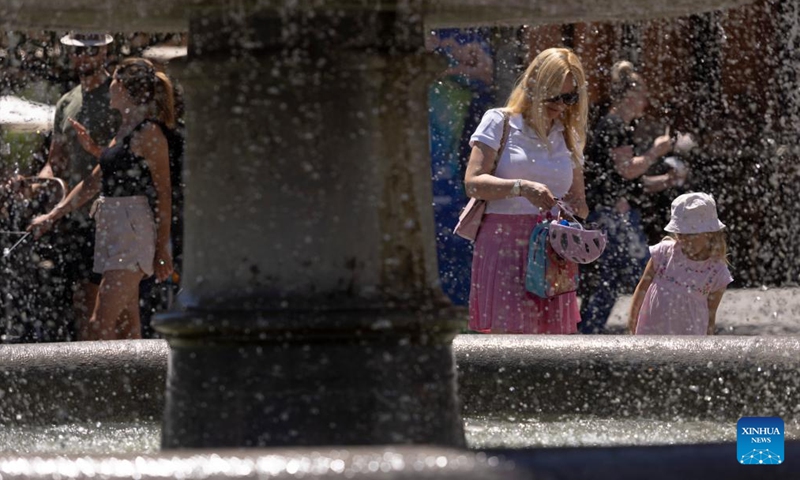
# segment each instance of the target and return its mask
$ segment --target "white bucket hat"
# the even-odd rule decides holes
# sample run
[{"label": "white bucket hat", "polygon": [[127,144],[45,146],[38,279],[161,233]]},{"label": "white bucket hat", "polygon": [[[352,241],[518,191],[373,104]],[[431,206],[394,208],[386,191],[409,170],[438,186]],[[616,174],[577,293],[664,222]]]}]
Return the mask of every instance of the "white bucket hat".
[{"label": "white bucket hat", "polygon": [[711,195],[699,192],[679,195],[671,204],[671,218],[664,230],[671,233],[692,234],[715,232],[722,230],[726,226],[718,220],[715,201]]},{"label": "white bucket hat", "polygon": [[61,43],[68,46],[83,47],[104,46],[113,42],[113,37],[109,34],[93,32],[71,32],[60,39]]}]

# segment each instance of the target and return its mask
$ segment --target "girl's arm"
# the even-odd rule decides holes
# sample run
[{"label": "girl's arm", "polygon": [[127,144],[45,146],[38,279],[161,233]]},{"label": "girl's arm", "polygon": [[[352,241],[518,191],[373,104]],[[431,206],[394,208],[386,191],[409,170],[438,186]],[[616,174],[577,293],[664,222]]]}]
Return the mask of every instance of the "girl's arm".
[{"label": "girl's arm", "polygon": [[720,290],[709,294],[707,302],[708,302],[709,320],[707,331],[707,335],[714,335],[715,329],[716,313],[719,306],[726,288]]},{"label": "girl's arm", "polygon": [[652,283],[655,273],[655,269],[652,258],[648,262],[644,272],[636,288],[633,296],[629,313],[628,325],[630,334],[635,334],[636,329],[638,322],[639,313],[647,291]]},{"label": "girl's arm", "polygon": [[36,217],[31,223],[27,230],[33,232],[35,238],[39,238],[50,229],[55,221],[80,208],[99,193],[102,183],[102,172],[100,166],[96,165],[89,177],[82,181],[69,193],[65,199],[53,208],[49,213]]},{"label": "girl's arm", "polygon": [[497,200],[512,197],[512,189],[517,181],[521,187],[519,195],[526,198],[534,205],[545,211],[555,207],[556,201],[550,190],[543,184],[523,179],[506,179],[497,177],[491,174],[498,153],[489,146],[480,142],[476,142],[472,150],[465,175],[465,182],[466,192],[469,197],[487,200]]},{"label": "girl's arm", "polygon": [[154,260],[154,269],[156,277],[160,282],[167,279],[173,270],[172,260],[169,247],[172,210],[171,201],[172,194],[170,178],[168,142],[161,128],[156,123],[149,123],[140,130],[131,140],[131,150],[136,154],[144,158],[149,168],[156,194],[155,220],[157,225],[156,254]]},{"label": "girl's arm", "polygon": [[565,202],[570,206],[574,214],[582,218],[586,218],[589,213],[589,209],[586,200],[584,174],[583,168],[573,168],[573,180],[569,190],[564,198]]}]

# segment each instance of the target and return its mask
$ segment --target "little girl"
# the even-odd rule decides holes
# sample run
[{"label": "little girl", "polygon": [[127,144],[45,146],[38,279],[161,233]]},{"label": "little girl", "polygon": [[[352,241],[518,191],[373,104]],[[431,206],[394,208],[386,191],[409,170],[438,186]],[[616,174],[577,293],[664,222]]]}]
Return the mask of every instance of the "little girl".
[{"label": "little girl", "polygon": [[629,315],[629,329],[632,334],[710,335],[714,333],[716,312],[726,287],[733,280],[726,262],[727,249],[723,230],[726,226],[718,220],[715,201],[712,196],[704,193],[688,193],[679,196],[672,202],[670,223],[664,229],[671,234],[657,245],[650,247],[651,257],[634,294]]}]

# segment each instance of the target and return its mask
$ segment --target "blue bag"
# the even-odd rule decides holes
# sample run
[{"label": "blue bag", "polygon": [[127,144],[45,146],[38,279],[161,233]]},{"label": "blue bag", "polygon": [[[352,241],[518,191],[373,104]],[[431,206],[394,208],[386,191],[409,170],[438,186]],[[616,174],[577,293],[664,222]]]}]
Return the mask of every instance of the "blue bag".
[{"label": "blue bag", "polygon": [[552,248],[549,241],[549,234],[550,220],[543,220],[535,226],[530,236],[525,283],[527,291],[541,298],[551,298],[562,294],[577,291],[579,278],[579,269],[578,264],[561,258]]}]

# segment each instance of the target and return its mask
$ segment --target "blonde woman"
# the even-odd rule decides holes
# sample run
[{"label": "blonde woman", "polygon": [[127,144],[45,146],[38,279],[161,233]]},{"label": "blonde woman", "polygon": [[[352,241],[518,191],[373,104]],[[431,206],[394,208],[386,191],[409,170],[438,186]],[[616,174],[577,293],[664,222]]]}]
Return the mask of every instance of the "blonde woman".
[{"label": "blonde woman", "polygon": [[[529,236],[534,227],[546,213],[553,211],[557,198],[565,201],[579,217],[589,214],[584,192],[583,161],[588,104],[584,71],[578,57],[570,49],[552,48],[542,52],[534,59],[516,85],[505,108],[488,110],[470,140],[472,150],[465,176],[466,189],[469,197],[487,200],[487,209],[474,244],[470,298],[470,329],[482,333],[575,333],[580,320],[576,294],[570,293],[548,299],[540,299],[527,292],[524,285]],[[508,139],[498,159],[497,154],[503,134],[506,115],[508,119]]]},{"label": "blonde woman", "polygon": [[93,209],[97,226],[94,256],[94,271],[102,275],[97,301],[89,323],[88,340],[141,339],[139,309],[139,281],[153,275],[161,282],[172,273],[172,259],[169,246],[171,209],[171,195],[168,148],[165,129],[174,127],[173,87],[165,75],[156,71],[150,61],[132,57],[121,62],[114,72],[109,90],[111,107],[121,113],[122,121],[119,130],[106,148],[96,145],[84,126],[72,120],[82,146],[99,160],[90,176],[76,186],[65,199],[50,212],[35,219],[29,228],[37,237],[51,228],[53,222],[82,206],[100,192],[100,196]]}]

